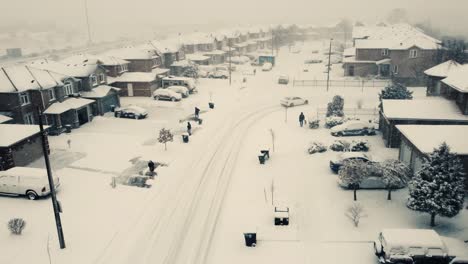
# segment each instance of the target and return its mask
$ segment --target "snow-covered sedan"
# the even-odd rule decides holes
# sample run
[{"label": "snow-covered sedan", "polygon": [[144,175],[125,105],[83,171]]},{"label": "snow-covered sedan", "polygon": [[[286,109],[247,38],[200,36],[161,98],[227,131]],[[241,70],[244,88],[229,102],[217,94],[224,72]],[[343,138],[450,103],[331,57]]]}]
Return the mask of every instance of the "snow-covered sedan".
[{"label": "snow-covered sedan", "polygon": [[124,107],[116,109],[114,112],[114,116],[117,117],[122,118],[126,118],[141,119],[145,118],[148,114],[147,110],[141,107],[132,105],[130,106]]},{"label": "snow-covered sedan", "polygon": [[360,121],[349,121],[345,123],[331,128],[331,135],[336,136],[355,136],[370,135],[374,135],[376,134],[375,129],[375,125],[372,123]]},{"label": "snow-covered sedan", "polygon": [[280,102],[281,105],[287,107],[291,107],[295,106],[308,104],[308,100],[304,99],[300,97],[284,97]]},{"label": "snow-covered sedan", "polygon": [[286,86],[289,82],[289,76],[285,75],[280,75],[282,76],[279,76],[278,80],[278,84],[286,84]]},{"label": "snow-covered sedan", "polygon": [[265,63],[264,63],[262,67],[262,71],[268,71],[272,70],[273,66],[271,63],[267,62]]},{"label": "snow-covered sedan", "polygon": [[189,95],[189,91],[187,87],[183,86],[171,86],[166,89],[168,89],[173,91],[179,94],[184,98],[188,97]]},{"label": "snow-covered sedan", "polygon": [[219,79],[225,79],[229,78],[229,72],[227,71],[222,70],[219,70],[209,73],[208,78]]},{"label": "snow-covered sedan", "polygon": [[163,100],[176,101],[180,101],[182,98],[183,97],[179,94],[171,90],[167,89],[157,89],[153,94],[153,98],[156,100]]},{"label": "snow-covered sedan", "polygon": [[365,162],[373,162],[370,156],[367,155],[361,152],[344,152],[339,155],[337,159],[333,160],[330,161],[330,168],[334,173],[338,173],[338,172],[341,167],[346,161],[353,160],[361,160]]}]

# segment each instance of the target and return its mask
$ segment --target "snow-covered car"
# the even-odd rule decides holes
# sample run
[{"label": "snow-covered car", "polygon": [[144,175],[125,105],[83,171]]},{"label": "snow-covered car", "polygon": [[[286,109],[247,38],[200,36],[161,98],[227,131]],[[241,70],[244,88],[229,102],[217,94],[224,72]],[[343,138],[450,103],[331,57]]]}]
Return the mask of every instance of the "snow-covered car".
[{"label": "snow-covered car", "polygon": [[376,133],[375,129],[375,125],[372,123],[360,121],[348,121],[343,124],[335,126],[331,129],[331,135],[336,136],[354,136],[371,135],[375,135]]},{"label": "snow-covered car", "polygon": [[145,118],[148,114],[147,110],[141,107],[133,105],[129,106],[116,109],[114,112],[114,116],[117,117],[122,118],[126,118],[141,119]]},{"label": "snow-covered car", "polygon": [[311,53],[314,54],[318,54],[319,52],[319,50],[312,50]]},{"label": "snow-covered car", "polygon": [[229,72],[225,71],[220,70],[213,72],[209,73],[208,78],[219,79],[225,79],[229,78]]},{"label": "snow-covered car", "polygon": [[167,89],[157,89],[153,94],[153,98],[156,100],[163,100],[176,101],[180,101],[182,98],[183,97],[179,94],[171,90]]},{"label": "snow-covered car", "polygon": [[306,64],[313,64],[322,63],[323,60],[318,58],[314,58],[312,59],[308,59],[303,62]]},{"label": "snow-covered car", "polygon": [[304,99],[300,97],[284,97],[280,102],[281,105],[287,107],[291,107],[295,106],[308,104],[308,100]]},{"label": "snow-covered car", "polygon": [[[361,189],[386,189],[386,185],[381,176],[369,176],[362,179],[362,180],[359,184],[358,188]],[[337,180],[339,186],[346,189],[353,189],[353,186],[351,186],[340,179]],[[402,183],[398,185],[393,186],[394,189],[404,188],[406,185]]]},{"label": "snow-covered car", "polygon": [[273,66],[272,64],[267,62],[268,63],[264,63],[262,67],[262,71],[268,71],[272,70]]},{"label": "snow-covered car", "polygon": [[168,89],[173,91],[179,94],[184,98],[188,97],[189,95],[189,91],[187,87],[183,86],[171,86],[166,89]]},{"label": "snow-covered car", "polygon": [[338,172],[341,167],[346,161],[353,160],[361,160],[365,162],[375,162],[373,161],[372,161],[371,157],[361,152],[345,152],[338,155],[337,159],[333,160],[331,160],[329,164],[330,168],[334,173],[338,173]]},{"label": "snow-covered car", "polygon": [[434,263],[447,264],[455,257],[449,255],[449,251],[441,236],[435,231],[431,229],[384,229],[379,235],[377,240],[374,243],[374,251],[380,263],[393,263],[397,264],[418,263]]},{"label": "snow-covered car", "polygon": [[289,76],[285,75],[280,75],[282,76],[279,76],[278,80],[278,84],[286,84],[286,86],[289,82]]}]

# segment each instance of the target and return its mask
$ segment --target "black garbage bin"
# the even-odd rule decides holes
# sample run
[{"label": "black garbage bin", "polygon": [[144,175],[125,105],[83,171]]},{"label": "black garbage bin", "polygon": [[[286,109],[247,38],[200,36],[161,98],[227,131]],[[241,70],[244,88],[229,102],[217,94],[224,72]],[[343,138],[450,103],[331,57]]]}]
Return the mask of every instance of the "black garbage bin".
[{"label": "black garbage bin", "polygon": [[111,112],[115,112],[116,106],[114,105],[110,105],[110,108]]},{"label": "black garbage bin", "polygon": [[244,233],[245,243],[246,246],[249,247],[255,247],[257,242],[256,235],[256,233]]},{"label": "black garbage bin", "polygon": [[189,141],[189,135],[187,134],[183,134],[182,137],[184,143],[188,143]]},{"label": "black garbage bin", "polygon": [[214,105],[215,107],[214,103],[209,102],[211,103],[209,103],[209,108],[212,109],[214,109]]},{"label": "black garbage bin", "polygon": [[201,125],[203,121],[202,119],[198,119],[199,126],[200,125]]},{"label": "black garbage bin", "polygon": [[258,157],[260,164],[265,164],[265,156],[263,155],[259,155]]},{"label": "black garbage bin", "polygon": [[64,125],[65,131],[67,133],[71,133],[72,127],[72,125],[68,124],[66,125]]}]

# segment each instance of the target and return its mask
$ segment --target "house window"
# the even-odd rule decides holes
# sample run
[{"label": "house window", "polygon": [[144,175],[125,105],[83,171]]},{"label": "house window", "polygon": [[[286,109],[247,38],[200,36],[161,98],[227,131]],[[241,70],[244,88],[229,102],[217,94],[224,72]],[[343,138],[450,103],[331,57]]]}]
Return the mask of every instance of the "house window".
[{"label": "house window", "polygon": [[24,123],[27,124],[31,125],[34,124],[34,118],[33,113],[27,113],[29,114],[25,114],[24,117]]},{"label": "house window", "polygon": [[98,81],[96,75],[94,75],[94,74],[90,76],[90,80],[92,85],[94,86],[98,85]]},{"label": "house window", "polygon": [[70,95],[74,93],[73,89],[73,85],[72,82],[65,82],[64,85],[64,92],[66,96]]},{"label": "house window", "polygon": [[398,74],[398,69],[399,71],[398,65],[393,65],[393,70],[392,70],[394,74]]},{"label": "house window", "polygon": [[101,73],[98,75],[99,83],[105,83],[105,77],[103,73]]},{"label": "house window", "polygon": [[387,49],[382,49],[381,53],[383,57],[384,56],[388,56],[389,54],[389,50]]},{"label": "house window", "polygon": [[49,100],[52,101],[56,99],[55,92],[55,91],[53,88],[48,90]]},{"label": "house window", "polygon": [[412,49],[411,51],[410,49],[409,57],[412,58],[417,58],[417,56],[418,50],[414,49]]},{"label": "house window", "polygon": [[19,94],[20,98],[20,101],[22,106],[25,105],[30,104],[30,98],[28,93],[21,93]]}]

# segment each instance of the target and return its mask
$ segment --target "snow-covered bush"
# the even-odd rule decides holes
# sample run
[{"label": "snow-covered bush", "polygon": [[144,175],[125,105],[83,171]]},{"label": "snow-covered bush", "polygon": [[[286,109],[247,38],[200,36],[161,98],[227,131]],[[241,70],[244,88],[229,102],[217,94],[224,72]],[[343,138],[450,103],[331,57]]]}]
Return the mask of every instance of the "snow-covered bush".
[{"label": "snow-covered bush", "polygon": [[447,144],[443,143],[439,148],[429,155],[429,159],[424,161],[422,167],[411,180],[409,186],[409,198],[407,203],[407,207],[413,210],[431,214],[431,226],[435,226],[435,216],[440,215],[446,217],[455,217],[463,207],[465,194],[464,187],[465,172],[462,163],[456,154],[451,153]]},{"label": "snow-covered bush", "polygon": [[330,149],[334,151],[342,152],[346,151],[350,151],[350,145],[349,141],[343,140],[336,140],[330,145]]},{"label": "snow-covered bush", "polygon": [[397,83],[386,86],[379,94],[379,98],[380,100],[387,99],[411,99],[413,98],[412,94],[413,92],[408,90],[407,87],[401,84]]},{"label": "snow-covered bush", "polygon": [[336,116],[330,116],[325,119],[325,127],[327,128],[331,128],[335,126],[343,124],[345,121],[346,120],[342,117]]},{"label": "snow-covered bush", "polygon": [[327,149],[327,147],[323,144],[319,142],[311,142],[308,148],[308,152],[309,154],[320,153],[325,152]]},{"label": "snow-covered bush", "polygon": [[349,151],[358,152],[362,151],[367,152],[369,149],[369,144],[367,140],[363,139],[353,140],[350,143],[349,141],[340,139],[341,140],[336,140],[330,145],[330,149],[334,151],[343,152]]},{"label": "snow-covered bush", "polygon": [[363,139],[359,139],[357,140],[353,140],[350,144],[350,150],[354,152],[361,152],[359,151],[367,152],[369,149],[369,144],[367,140]]},{"label": "snow-covered bush", "polygon": [[320,120],[318,119],[309,119],[308,122],[309,128],[314,129],[315,129],[319,128],[320,124]]},{"label": "snow-covered bush", "polygon": [[355,227],[358,227],[359,223],[361,219],[362,218],[367,216],[364,212],[364,207],[359,203],[356,202],[352,204],[354,205],[349,206],[346,213],[345,214],[353,223]]},{"label": "snow-covered bush", "polygon": [[336,116],[343,117],[344,115],[343,109],[344,107],[344,101],[343,97],[339,96],[340,95],[335,95],[332,100],[332,102],[328,103],[327,107],[327,111],[326,116],[328,117],[332,116]]},{"label": "snow-covered bush", "polygon": [[21,235],[23,230],[24,229],[26,225],[26,221],[21,218],[14,218],[8,221],[8,228],[12,234],[19,235]]}]

